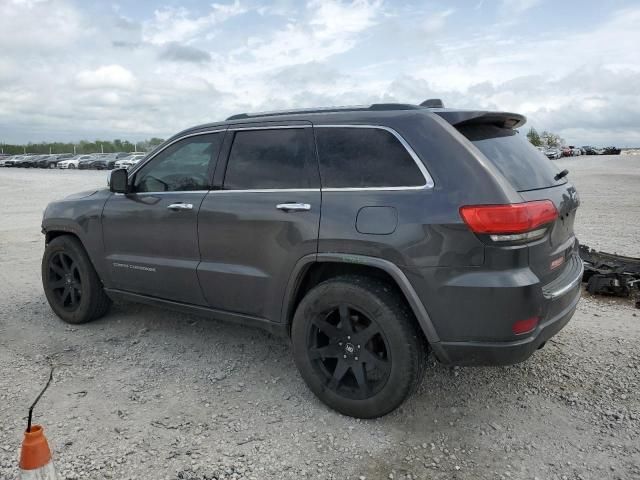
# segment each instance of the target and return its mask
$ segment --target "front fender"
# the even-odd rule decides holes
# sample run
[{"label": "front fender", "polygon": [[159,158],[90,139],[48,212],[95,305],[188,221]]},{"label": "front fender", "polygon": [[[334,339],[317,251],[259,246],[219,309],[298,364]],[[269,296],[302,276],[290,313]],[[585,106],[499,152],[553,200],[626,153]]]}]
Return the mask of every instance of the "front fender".
[{"label": "front fender", "polygon": [[101,279],[105,280],[106,270],[104,266],[104,249],[101,219],[104,206],[111,193],[107,190],[95,190],[72,195],[62,200],[51,202],[44,211],[42,223],[42,231],[46,236],[47,241],[53,235],[61,233],[67,233],[75,235],[81,242]]}]

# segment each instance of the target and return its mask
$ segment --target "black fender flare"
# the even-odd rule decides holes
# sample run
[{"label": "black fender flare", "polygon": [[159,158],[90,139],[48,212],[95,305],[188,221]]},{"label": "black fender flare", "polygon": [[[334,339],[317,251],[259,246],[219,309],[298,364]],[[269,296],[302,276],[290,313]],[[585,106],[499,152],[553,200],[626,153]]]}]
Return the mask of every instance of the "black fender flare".
[{"label": "black fender flare", "polygon": [[425,307],[403,271],[395,264],[382,258],[342,253],[318,253],[302,257],[295,265],[286,288],[281,313],[281,323],[288,324],[291,313],[292,301],[305,273],[311,264],[319,262],[329,262],[353,264],[373,267],[382,270],[391,276],[404,295],[431,347],[440,359],[444,360],[441,355],[440,339],[428,313]]}]

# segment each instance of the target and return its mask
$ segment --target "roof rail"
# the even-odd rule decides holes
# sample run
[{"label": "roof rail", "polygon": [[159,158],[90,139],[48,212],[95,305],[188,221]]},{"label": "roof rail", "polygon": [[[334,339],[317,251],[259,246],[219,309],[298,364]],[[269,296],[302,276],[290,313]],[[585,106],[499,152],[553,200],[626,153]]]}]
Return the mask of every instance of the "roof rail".
[{"label": "roof rail", "polygon": [[410,104],[392,103],[376,103],[378,104],[348,106],[334,107],[318,108],[298,109],[275,111],[236,114],[231,116],[226,119],[228,121],[233,120],[246,119],[256,117],[275,116],[293,114],[304,114],[329,113],[355,111],[382,111],[405,110],[416,110],[422,107]]}]

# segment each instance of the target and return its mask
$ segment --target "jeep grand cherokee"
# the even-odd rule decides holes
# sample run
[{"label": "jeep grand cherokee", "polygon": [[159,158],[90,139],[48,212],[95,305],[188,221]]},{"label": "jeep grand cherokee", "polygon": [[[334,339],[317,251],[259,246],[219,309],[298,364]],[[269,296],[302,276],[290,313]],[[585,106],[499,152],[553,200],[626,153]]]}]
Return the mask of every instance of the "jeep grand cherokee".
[{"label": "jeep grand cherokee", "polygon": [[518,132],[526,118],[512,113],[441,108],[437,100],[420,105],[380,104],[358,107],[235,115],[226,121],[193,127],[174,136],[129,170],[112,171],[109,189],[86,192],[49,204],[42,219],[46,242],[41,274],[47,298],[54,312],[67,323],[84,323],[106,314],[112,298],[139,301],[260,327],[290,336],[296,364],[310,389],[325,403],[344,414],[366,418],[381,416],[398,407],[420,381],[428,350],[444,364],[507,364],[525,360],[570,320],[579,299],[582,268],[572,227],[579,202],[576,191],[561,171]]}]

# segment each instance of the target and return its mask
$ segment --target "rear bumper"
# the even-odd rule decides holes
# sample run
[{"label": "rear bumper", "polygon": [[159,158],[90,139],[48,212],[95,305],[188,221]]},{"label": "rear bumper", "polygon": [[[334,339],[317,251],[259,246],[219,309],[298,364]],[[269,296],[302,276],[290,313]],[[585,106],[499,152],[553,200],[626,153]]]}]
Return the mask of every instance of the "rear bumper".
[{"label": "rear bumper", "polygon": [[[430,306],[429,313],[440,338],[431,344],[433,352],[442,363],[460,365],[507,365],[524,361],[568,323],[574,313],[581,294],[581,281],[583,273],[583,263],[575,253],[568,261],[566,270],[551,283],[542,286],[531,271],[500,279],[501,285],[486,286],[496,279],[491,275],[484,275],[466,282],[463,288],[441,288],[439,298],[431,297],[431,303],[423,302],[426,306]],[[535,315],[540,319],[535,329],[521,337],[515,336],[511,330],[515,320],[530,318]]]},{"label": "rear bumper", "polygon": [[565,295],[572,297],[570,303],[559,313],[553,317],[547,319],[528,337],[520,340],[508,342],[440,342],[435,351],[441,362],[454,365],[508,365],[518,363],[527,359],[548,340],[555,335],[569,322],[573,315],[580,297],[580,283],[575,288]]}]

